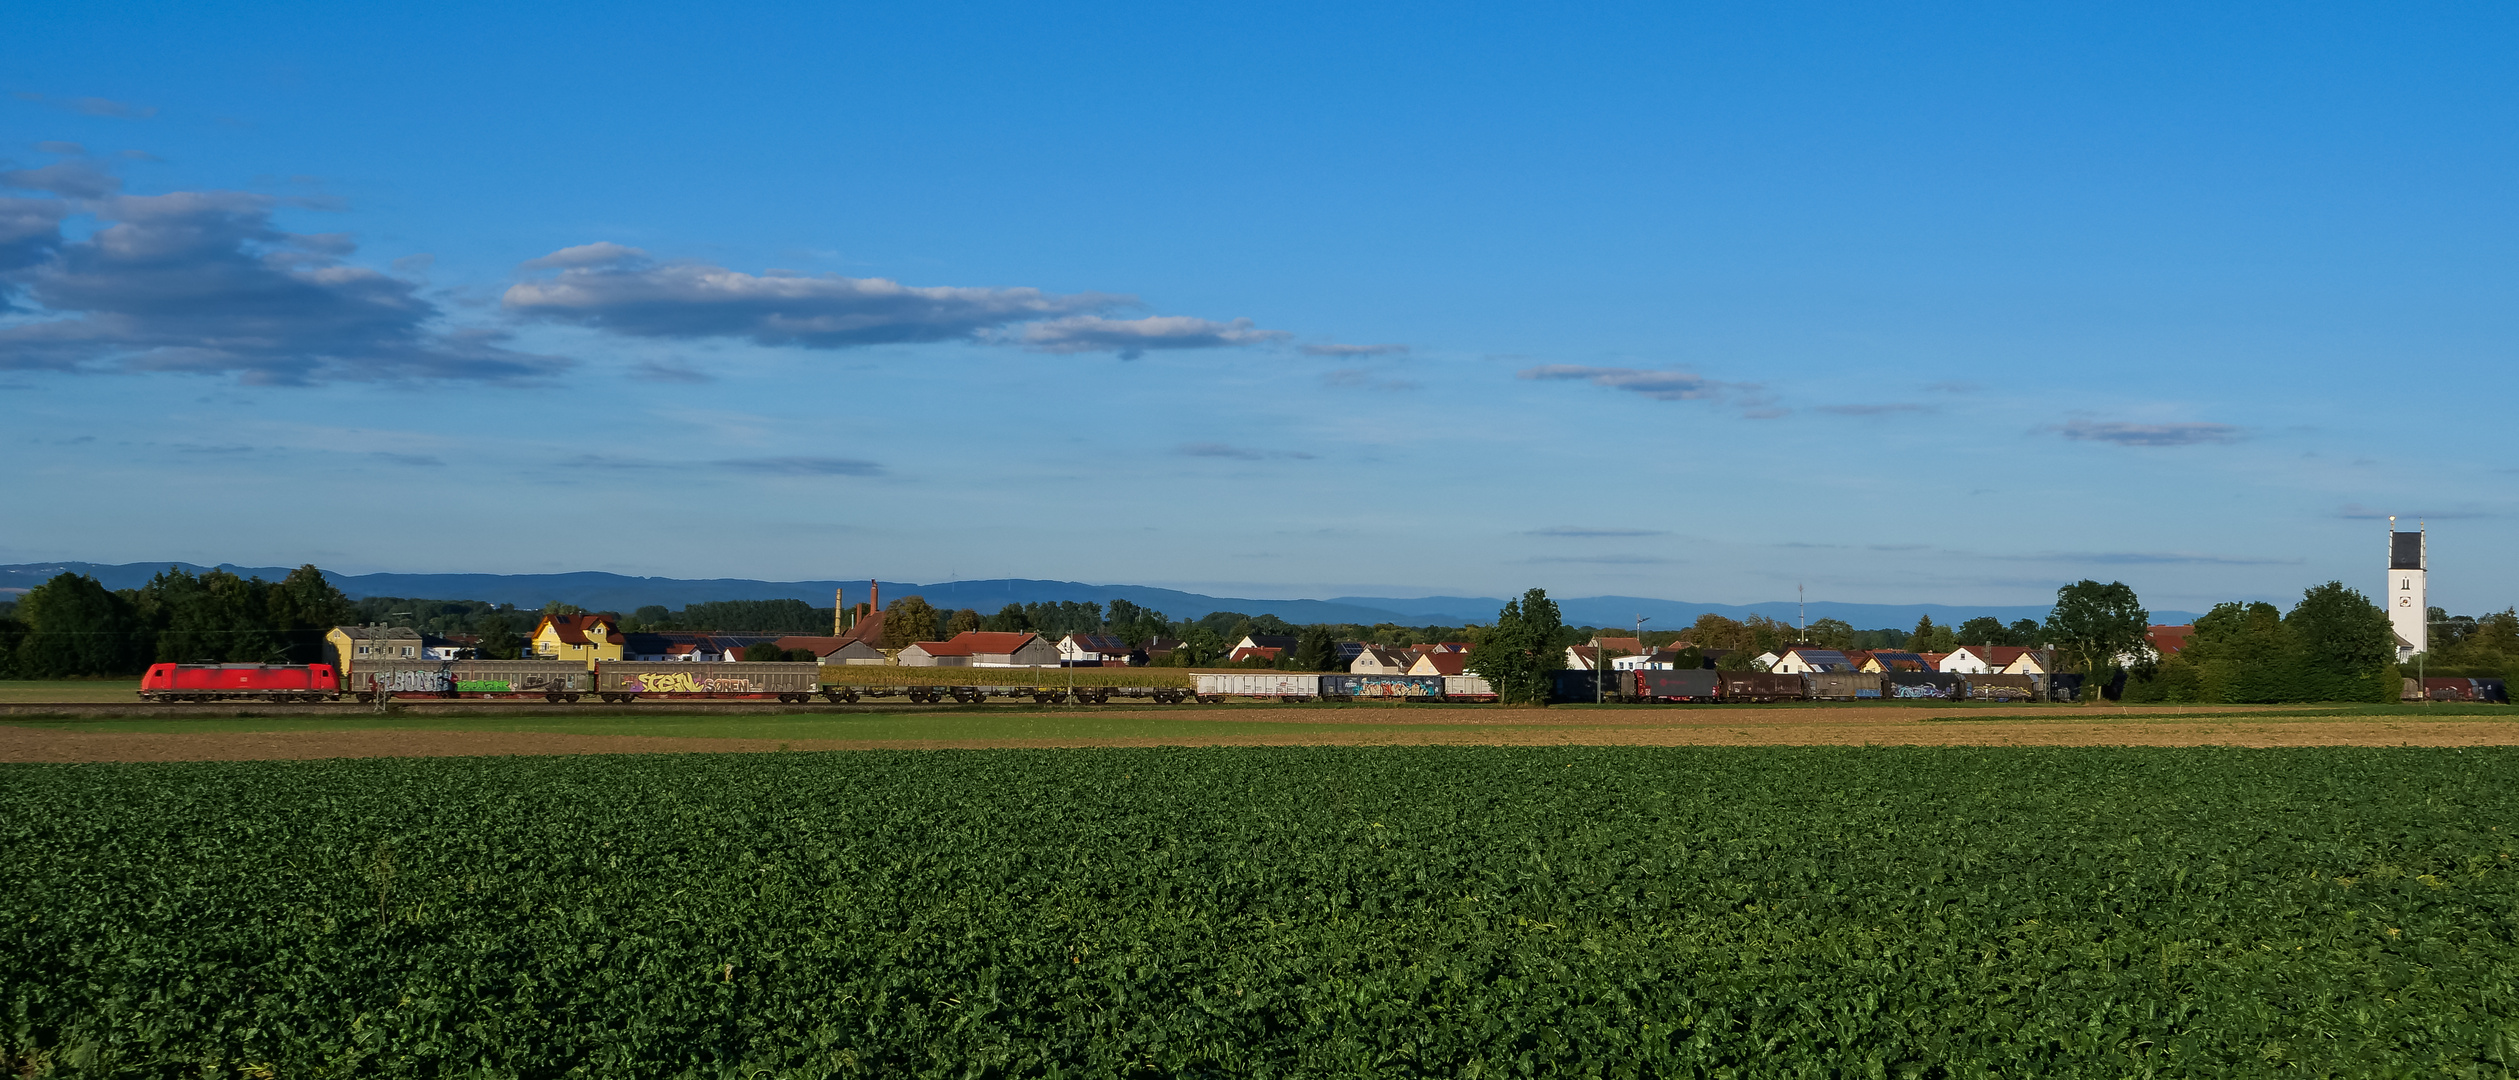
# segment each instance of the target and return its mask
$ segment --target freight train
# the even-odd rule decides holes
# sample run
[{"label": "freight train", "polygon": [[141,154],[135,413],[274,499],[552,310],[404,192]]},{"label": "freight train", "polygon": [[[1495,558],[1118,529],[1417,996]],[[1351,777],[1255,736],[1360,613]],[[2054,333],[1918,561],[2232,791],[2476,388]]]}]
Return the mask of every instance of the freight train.
[{"label": "freight train", "polygon": [[[899,696],[915,703],[978,703],[992,697],[1105,704],[1114,697],[1146,699],[1162,704],[1260,699],[1282,701],[1493,702],[1498,694],[1481,676],[1324,674],[1263,671],[1146,674],[1145,685],[1061,685],[1056,669],[911,668],[841,668],[846,680],[826,678],[826,668],[811,662],[723,663],[613,661],[479,660],[382,662],[359,666],[345,677],[329,665],[159,664],[149,668],[138,694],[157,702],[377,700],[382,697],[520,700],[573,703],[587,697],[617,704],[644,699],[754,700],[801,704],[818,696],[835,703]],[[1688,669],[1611,672],[1555,671],[1552,700],[1564,702],[1707,703],[1910,699],[2023,701],[2075,699],[2079,676],[1965,675],[1929,672],[1797,674]],[[2436,696],[2494,701],[2501,686],[2465,688],[2465,679],[2458,690],[2438,687]]]}]

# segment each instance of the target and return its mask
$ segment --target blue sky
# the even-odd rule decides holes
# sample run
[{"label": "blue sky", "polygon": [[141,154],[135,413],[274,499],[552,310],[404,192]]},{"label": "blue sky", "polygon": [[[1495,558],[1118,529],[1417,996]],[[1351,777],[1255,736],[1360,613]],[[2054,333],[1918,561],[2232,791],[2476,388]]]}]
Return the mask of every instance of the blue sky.
[{"label": "blue sky", "polygon": [[315,562],[340,571],[608,571],[679,576],[1074,579],[1269,596],[1611,592],[1734,604],[1787,598],[2020,605],[2082,576],[2125,580],[2161,609],[2297,594],[2332,577],[2375,592],[2387,512],[2432,519],[2435,602],[2466,612],[2519,602],[2507,541],[2519,455],[2507,444],[2519,256],[2511,56],[2519,12],[2502,5],[1391,6],[438,6],[392,13],[319,5],[48,7],[15,12],[0,74],[0,386],[14,461],[0,560]]}]

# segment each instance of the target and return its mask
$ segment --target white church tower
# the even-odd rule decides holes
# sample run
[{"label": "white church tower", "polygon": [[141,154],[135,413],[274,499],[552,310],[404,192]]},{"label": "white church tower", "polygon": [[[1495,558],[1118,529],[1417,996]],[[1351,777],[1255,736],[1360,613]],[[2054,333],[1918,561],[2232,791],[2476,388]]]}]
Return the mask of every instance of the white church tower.
[{"label": "white church tower", "polygon": [[2389,569],[2385,601],[2397,640],[2397,658],[2402,662],[2416,653],[2428,651],[2427,529],[2418,524],[2418,532],[2396,532],[2396,517],[2389,517]]}]

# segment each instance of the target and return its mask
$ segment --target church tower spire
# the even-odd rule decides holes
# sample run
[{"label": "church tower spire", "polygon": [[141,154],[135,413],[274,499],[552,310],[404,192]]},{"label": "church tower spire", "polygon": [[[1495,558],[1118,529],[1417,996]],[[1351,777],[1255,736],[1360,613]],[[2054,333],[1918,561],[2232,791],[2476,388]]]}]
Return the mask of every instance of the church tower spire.
[{"label": "church tower spire", "polygon": [[2417,653],[2428,651],[2427,525],[2419,523],[2416,532],[2398,532],[2393,514],[2389,518],[2389,567],[2385,602],[2397,640],[2397,658],[2402,661]]}]

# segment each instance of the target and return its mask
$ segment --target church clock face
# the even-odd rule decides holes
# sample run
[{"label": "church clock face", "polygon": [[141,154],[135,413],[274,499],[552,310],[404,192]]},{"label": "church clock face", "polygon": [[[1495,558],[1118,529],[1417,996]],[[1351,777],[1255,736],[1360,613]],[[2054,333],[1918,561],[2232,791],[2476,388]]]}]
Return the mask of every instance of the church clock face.
[{"label": "church clock face", "polygon": [[2398,606],[2403,607],[2411,607],[2413,599],[2409,596],[2401,596],[2398,602]]}]

